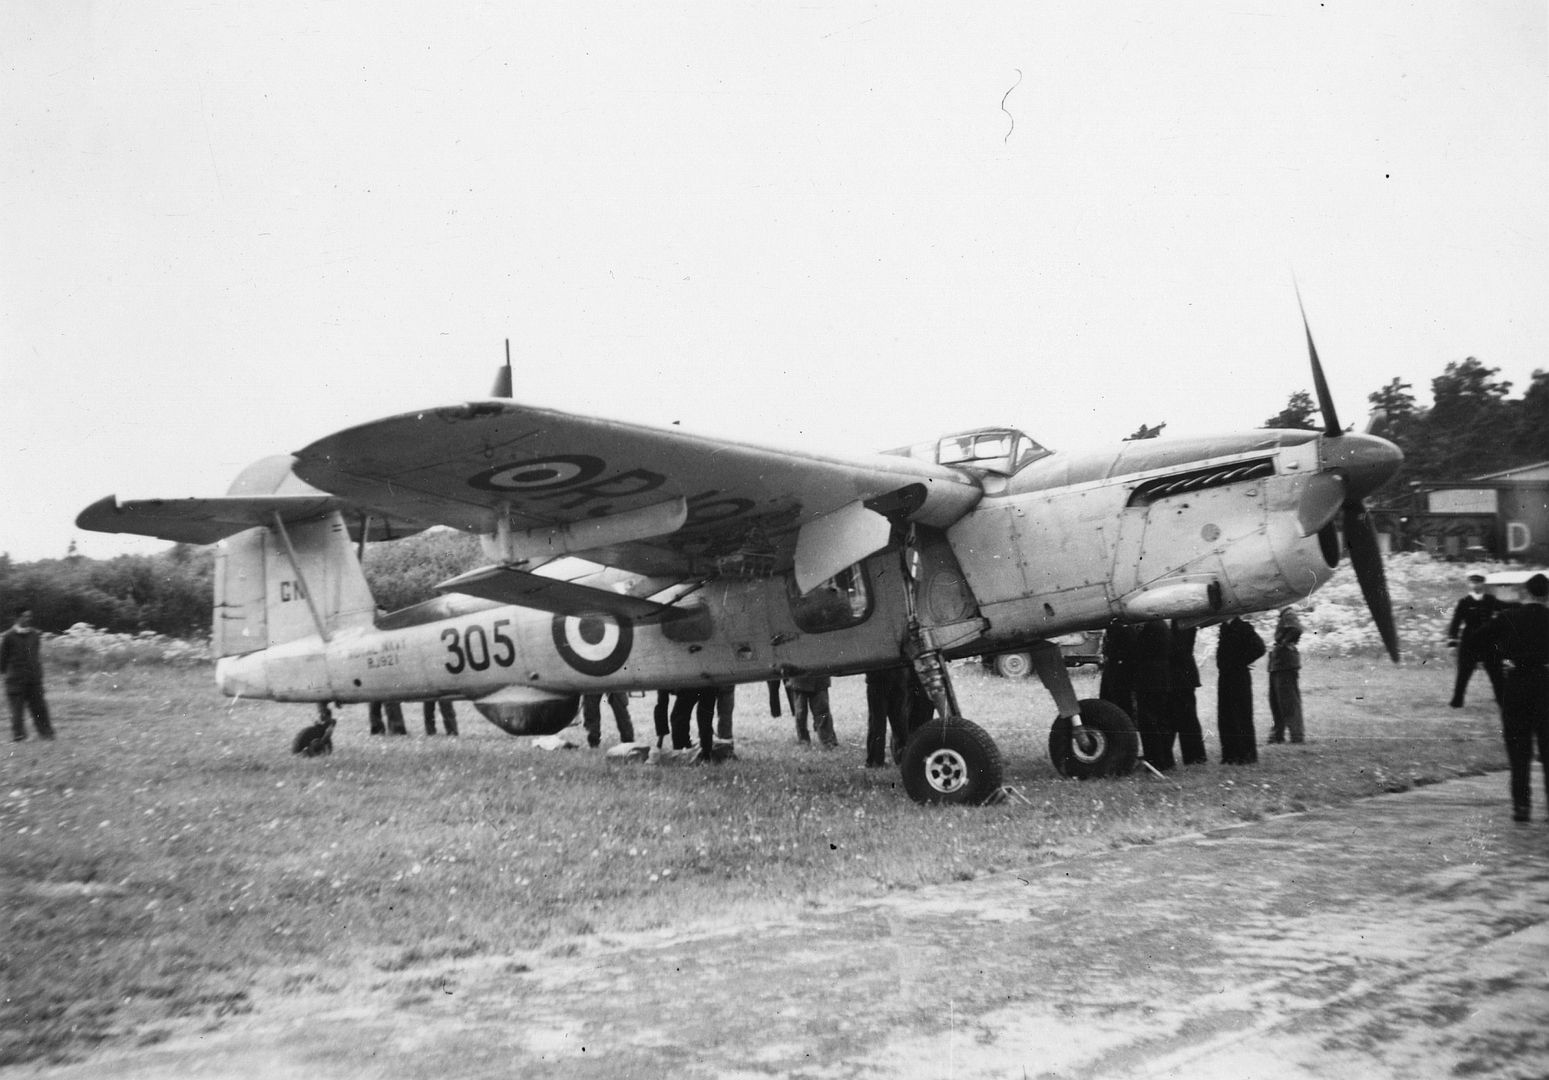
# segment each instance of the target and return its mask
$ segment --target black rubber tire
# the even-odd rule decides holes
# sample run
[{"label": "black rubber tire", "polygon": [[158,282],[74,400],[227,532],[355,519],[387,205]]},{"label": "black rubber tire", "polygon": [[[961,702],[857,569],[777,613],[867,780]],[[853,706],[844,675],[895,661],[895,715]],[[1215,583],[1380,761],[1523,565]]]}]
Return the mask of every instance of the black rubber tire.
[{"label": "black rubber tire", "polygon": [[495,726],[513,736],[540,736],[556,734],[572,723],[579,713],[581,699],[577,697],[531,705],[489,704],[474,703],[475,709]]},{"label": "black rubber tire", "polygon": [[1118,705],[1099,699],[1084,699],[1079,702],[1082,725],[1090,732],[1097,745],[1085,752],[1073,744],[1071,721],[1067,718],[1056,718],[1049,736],[1049,754],[1056,770],[1062,776],[1079,779],[1125,776],[1132,772],[1139,758],[1140,740],[1132,719]]},{"label": "black rubber tire", "polygon": [[971,721],[959,720],[931,720],[911,737],[904,750],[900,764],[904,788],[912,799],[919,803],[978,805],[994,795],[1003,785],[1003,764],[998,747],[986,731]]},{"label": "black rubber tire", "polygon": [[1032,674],[1033,670],[1031,659],[1028,653],[1017,652],[1000,654],[994,657],[992,667],[997,675],[1008,678],[1025,678]]}]

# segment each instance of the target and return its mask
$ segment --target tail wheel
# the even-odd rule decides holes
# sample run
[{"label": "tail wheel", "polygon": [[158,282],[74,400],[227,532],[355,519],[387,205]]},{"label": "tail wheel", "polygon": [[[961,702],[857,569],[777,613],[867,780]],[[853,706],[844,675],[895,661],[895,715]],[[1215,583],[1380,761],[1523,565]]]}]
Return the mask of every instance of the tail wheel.
[{"label": "tail wheel", "polygon": [[1057,718],[1050,731],[1048,752],[1056,770],[1062,776],[1080,779],[1126,775],[1134,769],[1139,756],[1139,738],[1133,721],[1118,705],[1098,699],[1085,699],[1079,702],[1083,732],[1079,738],[1073,734],[1073,726],[1069,718]]},{"label": "tail wheel", "polygon": [[973,722],[956,719],[929,722],[912,736],[905,748],[900,765],[905,791],[918,803],[979,805],[999,790],[1003,783],[1003,765],[998,748],[987,732]]}]

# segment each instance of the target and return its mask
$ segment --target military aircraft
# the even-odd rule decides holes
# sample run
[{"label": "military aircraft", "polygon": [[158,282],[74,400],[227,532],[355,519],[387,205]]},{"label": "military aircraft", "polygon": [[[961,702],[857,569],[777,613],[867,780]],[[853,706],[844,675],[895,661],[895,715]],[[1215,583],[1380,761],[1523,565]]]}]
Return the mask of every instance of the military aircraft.
[{"label": "military aircraft", "polygon": [[[547,733],[572,721],[581,693],[739,684],[799,673],[854,673],[911,662],[941,714],[911,737],[901,765],[905,790],[919,802],[981,802],[1001,792],[1004,771],[995,741],[958,711],[947,659],[1009,651],[1028,652],[1057,709],[1048,743],[1059,772],[1078,777],[1122,774],[1135,767],[1139,744],[1132,719],[1111,703],[1077,698],[1054,637],[1120,620],[1180,619],[1202,624],[1300,601],[1331,577],[1344,540],[1385,646],[1396,661],[1398,648],[1380,555],[1362,500],[1397,470],[1402,454],[1388,441],[1340,427],[1309,329],[1306,334],[1324,430],[1255,430],[1212,437],[1132,440],[1102,451],[1056,454],[1015,428],[982,427],[863,458],[800,453],[527,406],[511,400],[509,358],[492,397],[397,415],[334,433],[294,453],[250,465],[223,497],[96,502],[77,517],[81,528],[218,544],[213,635],[218,686],[228,695],[301,702],[468,699],[518,733]],[[489,564],[440,584],[438,598],[394,613],[378,613],[354,546],[436,525],[479,534]]]}]

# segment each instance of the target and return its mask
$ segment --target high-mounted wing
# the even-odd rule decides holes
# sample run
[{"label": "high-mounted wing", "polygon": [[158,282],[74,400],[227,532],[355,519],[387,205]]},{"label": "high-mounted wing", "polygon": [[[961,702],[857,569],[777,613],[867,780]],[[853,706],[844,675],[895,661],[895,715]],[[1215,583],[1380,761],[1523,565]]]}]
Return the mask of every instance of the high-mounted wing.
[{"label": "high-mounted wing", "polygon": [[850,459],[812,455],[496,401],[484,401],[397,416],[352,428],[315,442],[296,454],[295,473],[316,488],[405,518],[498,536],[506,562],[516,563],[568,553],[645,575],[682,577],[771,573],[794,567],[803,590],[887,544],[891,522],[908,519],[945,528],[973,506],[983,494],[977,481],[965,473],[928,462],[884,455]]},{"label": "high-mounted wing", "polygon": [[84,529],[113,533],[131,533],[181,543],[210,544],[252,527],[275,524],[276,519],[286,523],[315,519],[332,510],[352,510],[346,500],[326,495],[272,495],[198,498],[129,500],[121,503],[112,495],[91,504],[77,516],[76,525]]}]

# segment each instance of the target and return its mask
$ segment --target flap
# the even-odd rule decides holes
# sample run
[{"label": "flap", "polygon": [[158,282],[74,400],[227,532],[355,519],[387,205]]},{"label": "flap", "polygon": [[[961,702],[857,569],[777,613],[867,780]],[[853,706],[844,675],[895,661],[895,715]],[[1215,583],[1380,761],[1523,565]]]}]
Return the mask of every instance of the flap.
[{"label": "flap", "polygon": [[892,530],[890,521],[858,500],[805,524],[799,530],[794,562],[797,590],[804,594],[825,580],[887,546]]},{"label": "flap", "polygon": [[460,593],[569,616],[608,614],[637,623],[655,621],[679,614],[678,608],[592,586],[545,576],[506,566],[495,565],[477,569],[436,585],[438,591]]}]

